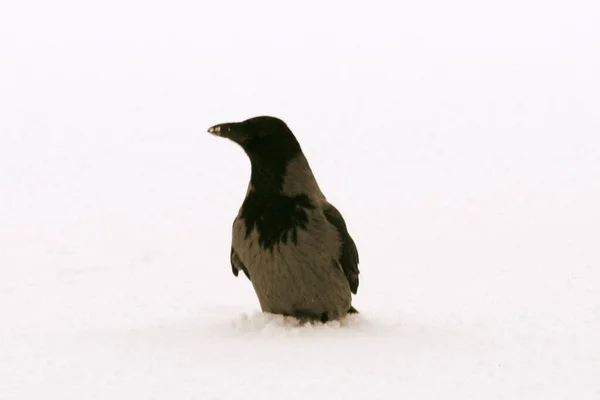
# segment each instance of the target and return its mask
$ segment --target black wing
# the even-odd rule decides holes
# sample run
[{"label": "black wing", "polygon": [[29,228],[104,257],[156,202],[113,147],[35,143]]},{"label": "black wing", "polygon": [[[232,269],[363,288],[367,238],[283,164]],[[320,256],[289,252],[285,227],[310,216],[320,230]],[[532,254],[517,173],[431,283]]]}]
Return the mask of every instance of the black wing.
[{"label": "black wing", "polygon": [[341,214],[334,206],[327,202],[323,210],[328,222],[332,224],[338,231],[341,237],[341,253],[339,261],[350,286],[352,293],[356,294],[359,283],[359,271],[358,267],[359,259],[358,251],[354,242],[347,230],[346,224]]},{"label": "black wing", "polygon": [[232,247],[231,250],[230,260],[233,274],[237,277],[239,273],[240,270],[246,275],[249,280],[250,278],[249,274],[247,270],[247,269],[241,260]]}]

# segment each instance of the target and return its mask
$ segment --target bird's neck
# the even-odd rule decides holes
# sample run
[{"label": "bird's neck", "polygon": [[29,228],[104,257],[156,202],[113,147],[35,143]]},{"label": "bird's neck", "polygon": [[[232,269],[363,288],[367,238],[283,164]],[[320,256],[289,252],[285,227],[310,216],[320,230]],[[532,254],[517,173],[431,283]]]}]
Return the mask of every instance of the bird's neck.
[{"label": "bird's neck", "polygon": [[318,185],[307,160],[303,154],[299,153],[291,159],[283,161],[265,161],[261,159],[251,159],[252,167],[249,190],[256,195],[261,196],[281,195],[288,197],[292,197],[300,195],[306,195],[310,198],[317,200],[325,199]]},{"label": "bird's neck", "polygon": [[285,163],[281,162],[277,163],[256,158],[251,159],[251,165],[250,190],[257,194],[268,195],[281,193],[283,185],[285,172]]}]

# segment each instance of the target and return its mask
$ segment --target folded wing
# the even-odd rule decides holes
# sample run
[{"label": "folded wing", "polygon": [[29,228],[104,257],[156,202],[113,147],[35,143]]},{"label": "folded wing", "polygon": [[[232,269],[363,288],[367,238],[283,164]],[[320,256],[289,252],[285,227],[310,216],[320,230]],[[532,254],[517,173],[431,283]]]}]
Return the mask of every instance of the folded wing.
[{"label": "folded wing", "polygon": [[352,293],[356,294],[359,283],[359,271],[358,267],[359,261],[359,255],[355,243],[349,234],[344,220],[341,214],[334,206],[327,202],[323,210],[328,222],[334,226],[339,232],[341,239],[341,251],[339,261],[345,276],[350,286]]}]

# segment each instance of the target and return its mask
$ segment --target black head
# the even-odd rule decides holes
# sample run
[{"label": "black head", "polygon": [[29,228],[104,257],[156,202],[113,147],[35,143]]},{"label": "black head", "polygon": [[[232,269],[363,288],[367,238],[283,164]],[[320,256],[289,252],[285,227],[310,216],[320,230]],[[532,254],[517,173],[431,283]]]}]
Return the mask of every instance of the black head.
[{"label": "black head", "polygon": [[209,128],[208,132],[218,136],[230,139],[242,147],[253,162],[257,159],[267,162],[270,160],[275,161],[288,161],[301,151],[298,143],[294,135],[285,123],[281,120],[277,118],[269,116],[259,116],[240,122],[225,123],[216,125]]},{"label": "black head", "polygon": [[250,178],[251,189],[246,195],[240,211],[240,217],[245,222],[246,238],[256,229],[259,235],[258,245],[263,248],[273,250],[274,246],[280,244],[287,244],[288,240],[297,244],[299,229],[306,229],[308,222],[307,210],[313,207],[307,194],[299,194],[287,195],[284,191],[284,182],[288,179],[301,179],[300,173],[290,174],[288,167],[295,157],[302,155],[300,147],[294,135],[285,123],[278,118],[267,116],[259,116],[240,122],[218,124],[207,130],[217,136],[228,138],[241,146],[250,158],[252,170]]}]

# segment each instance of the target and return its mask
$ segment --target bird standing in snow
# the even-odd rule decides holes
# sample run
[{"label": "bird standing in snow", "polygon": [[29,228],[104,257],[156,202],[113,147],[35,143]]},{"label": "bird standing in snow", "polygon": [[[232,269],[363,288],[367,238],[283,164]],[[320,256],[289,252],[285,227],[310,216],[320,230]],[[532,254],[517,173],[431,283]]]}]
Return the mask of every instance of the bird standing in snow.
[{"label": "bird standing in snow", "polygon": [[356,294],[359,282],[358,255],[356,245],[348,232],[344,219],[338,210],[326,200],[318,185],[298,142],[292,132],[282,120],[267,116],[260,116],[240,122],[219,124],[209,128],[208,132],[231,140],[241,146],[251,160],[251,176],[245,199],[233,223],[230,261],[233,273],[236,277],[241,270],[252,283],[263,312],[278,314],[304,319],[325,321],[338,319],[356,311],[352,306],[352,293]]}]

